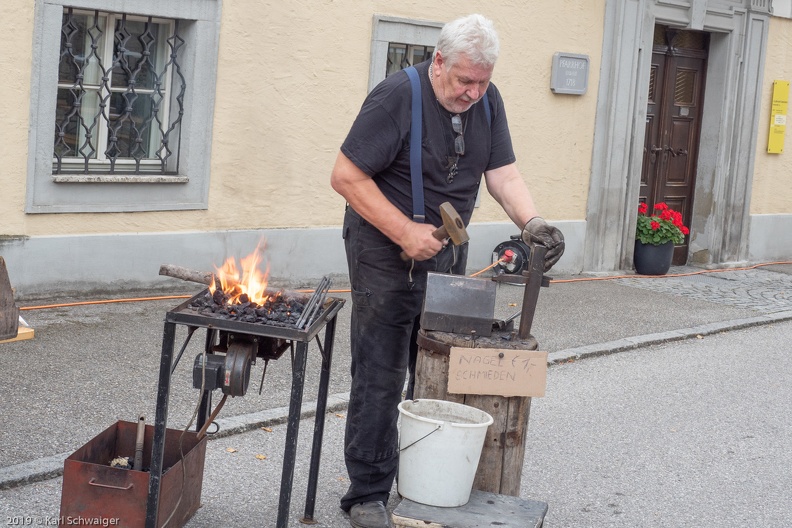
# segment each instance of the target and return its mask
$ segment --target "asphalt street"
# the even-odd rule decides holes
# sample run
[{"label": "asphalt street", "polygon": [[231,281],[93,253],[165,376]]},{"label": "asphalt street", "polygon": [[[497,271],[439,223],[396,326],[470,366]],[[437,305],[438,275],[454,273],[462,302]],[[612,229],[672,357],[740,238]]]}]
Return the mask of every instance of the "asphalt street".
[{"label": "asphalt street", "polygon": [[[532,333],[550,356],[546,396],[532,402],[521,496],[549,503],[545,527],[757,526],[779,527],[792,525],[792,506],[788,505],[792,392],[789,345],[792,340],[792,277],[788,265],[749,270],[656,279],[562,277],[540,294]],[[19,525],[20,519],[43,522],[59,515],[63,459],[116,420],[132,420],[144,412],[153,417],[163,315],[182,300],[162,300],[32,309],[22,313],[37,333],[33,340],[0,345],[0,368],[10,376],[0,389],[5,427],[0,429],[0,511],[7,525]],[[187,526],[273,526],[277,512],[290,378],[288,361],[270,365],[262,394],[257,395],[261,366],[256,366],[248,395],[230,400],[218,419],[222,432],[208,443],[200,509]],[[348,521],[337,505],[347,486],[342,447],[348,380],[348,305],[339,314],[315,516],[320,526],[348,526]],[[318,381],[317,353],[310,353],[291,507],[290,526],[298,526],[303,513],[313,419],[310,415]],[[203,346],[200,338],[189,344],[173,378],[169,427],[183,427],[195,407],[197,392],[190,386],[192,361]],[[495,316],[504,317],[518,309],[522,291],[518,286],[500,285]],[[32,300],[25,304],[35,308],[46,303]],[[390,507],[399,502],[394,492]]]}]

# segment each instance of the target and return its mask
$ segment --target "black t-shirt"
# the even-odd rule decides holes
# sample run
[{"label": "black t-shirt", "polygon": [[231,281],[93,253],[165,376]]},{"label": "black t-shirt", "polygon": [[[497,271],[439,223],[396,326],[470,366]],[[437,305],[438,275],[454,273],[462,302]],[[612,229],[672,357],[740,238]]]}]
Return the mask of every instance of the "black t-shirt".
[{"label": "black t-shirt", "polygon": [[[457,163],[458,171],[452,182],[448,183],[449,157],[456,158],[450,113],[437,102],[428,77],[429,60],[415,66],[421,79],[423,121],[422,144],[422,166],[427,222],[439,227],[442,223],[438,208],[441,203],[449,200],[467,225],[472,214],[476,195],[483,172],[513,163],[515,159],[502,98],[494,84],[490,83],[487,91],[492,120],[488,126],[483,100],[475,104],[462,115],[464,133],[465,151]],[[373,179],[384,195],[406,215],[412,219],[412,197],[410,167],[411,88],[407,73],[399,72],[385,79],[368,95],[341,149],[354,164]]]}]

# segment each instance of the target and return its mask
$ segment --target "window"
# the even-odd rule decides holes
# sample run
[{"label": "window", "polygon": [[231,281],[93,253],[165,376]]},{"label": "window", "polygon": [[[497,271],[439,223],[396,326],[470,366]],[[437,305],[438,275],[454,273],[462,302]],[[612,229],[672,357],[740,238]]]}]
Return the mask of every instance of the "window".
[{"label": "window", "polygon": [[442,27],[443,23],[393,17],[375,16],[374,20],[369,79],[369,91],[389,75],[404,68],[421,62],[431,57]]},{"label": "window", "polygon": [[161,211],[207,209],[221,9],[221,0],[134,0],[36,0],[33,38],[26,213]]},{"label": "window", "polygon": [[[61,37],[55,128],[53,173],[99,172],[114,173],[143,172],[176,173],[178,161],[178,137],[183,110],[183,98],[186,87],[184,78],[173,78],[173,71],[179,69],[178,54],[185,42],[178,34],[178,21],[135,17],[110,13],[76,11],[70,7],[64,9]],[[170,113],[171,99],[175,103],[174,111]],[[177,96],[171,97],[172,84]]]},{"label": "window", "polygon": [[407,67],[420,63],[431,58],[435,47],[404,44],[399,43],[389,43],[387,59],[386,77]]}]

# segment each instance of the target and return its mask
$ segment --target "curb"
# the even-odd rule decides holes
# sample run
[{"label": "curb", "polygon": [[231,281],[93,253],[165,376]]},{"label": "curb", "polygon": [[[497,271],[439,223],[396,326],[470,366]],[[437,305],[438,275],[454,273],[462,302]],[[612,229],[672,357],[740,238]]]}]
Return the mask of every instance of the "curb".
[{"label": "curb", "polygon": [[[757,326],[792,320],[792,310],[754,317],[717,322],[684,329],[668,331],[626,338],[553,352],[548,355],[548,366],[557,365],[569,362],[693,338]],[[63,474],[63,461],[72,453],[63,453],[3,468],[0,468],[0,490],[4,490],[59,477]],[[284,406],[248,414],[215,420],[219,427],[216,433],[209,435],[209,440],[225,437],[246,432],[261,427],[281,424],[288,421],[288,407]],[[350,393],[339,393],[328,396],[327,413],[340,411],[347,408]],[[300,419],[315,417],[316,401],[302,403]]]},{"label": "curb", "polygon": [[687,339],[751,327],[792,320],[792,310],[754,317],[717,322],[684,329],[675,330],[624,338],[618,340],[562,350],[548,354],[548,365],[555,365],[587,358],[594,357]]}]

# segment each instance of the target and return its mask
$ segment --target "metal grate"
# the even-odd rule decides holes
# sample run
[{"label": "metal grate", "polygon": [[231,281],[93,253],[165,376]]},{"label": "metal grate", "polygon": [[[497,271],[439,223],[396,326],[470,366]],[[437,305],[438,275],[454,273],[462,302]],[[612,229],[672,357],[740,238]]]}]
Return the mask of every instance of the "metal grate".
[{"label": "metal grate", "polygon": [[407,67],[422,62],[431,58],[435,47],[416,45],[411,45],[399,43],[389,43],[386,70],[386,77]]},{"label": "metal grate", "polygon": [[697,71],[679,68],[676,74],[674,90],[674,104],[677,106],[692,106],[694,102],[694,96],[696,91]]},{"label": "metal grate", "polygon": [[186,84],[179,61],[179,54],[186,41],[179,35],[179,21],[148,18],[133,18],[123,14],[96,11],[88,12],[65,8],[62,22],[53,162],[54,174],[98,172],[120,174],[174,174],[178,172],[179,145]]}]

